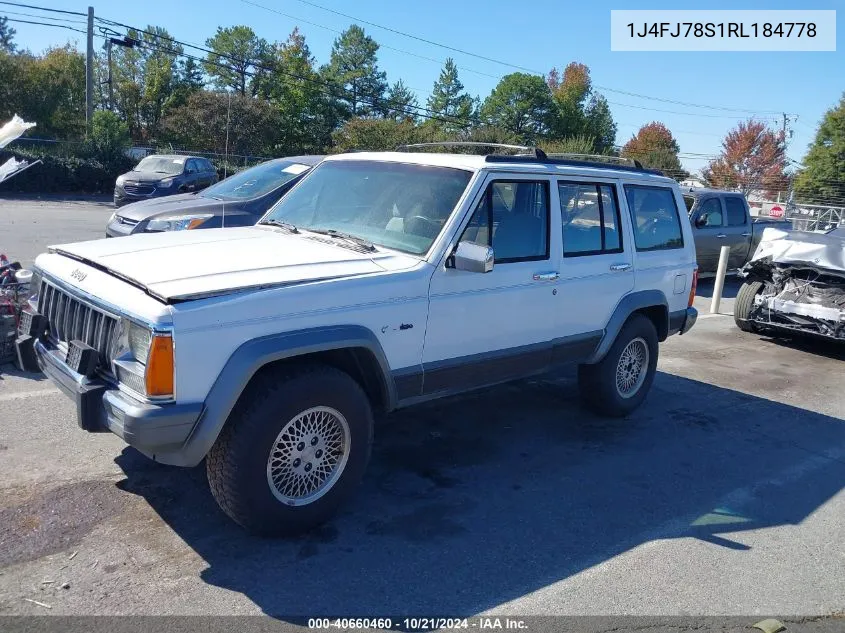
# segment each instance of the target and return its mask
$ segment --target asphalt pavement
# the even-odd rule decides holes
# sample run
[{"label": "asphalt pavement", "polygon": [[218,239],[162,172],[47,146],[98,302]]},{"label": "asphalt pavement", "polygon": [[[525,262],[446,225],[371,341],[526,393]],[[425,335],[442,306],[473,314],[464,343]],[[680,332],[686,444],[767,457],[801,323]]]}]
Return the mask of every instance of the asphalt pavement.
[{"label": "asphalt pavement", "polygon": [[[74,405],[43,377],[0,367],[0,614],[269,614],[285,620],[324,615],[622,615],[825,615],[845,610],[845,393],[842,370],[845,351],[825,344],[776,340],[739,331],[727,315],[703,315],[692,332],[662,344],[657,378],[644,406],[626,419],[602,419],[581,409],[572,372],[489,389],[396,413],[377,426],[372,461],[360,492],[334,521],[305,536],[280,541],[248,537],[220,512],[209,493],[203,467],[186,470],[153,464],[110,434],[87,434],[76,427]],[[25,264],[45,244],[100,236],[110,211],[105,205],[53,207],[0,203],[0,245]],[[709,307],[708,282],[703,282],[697,303]]]}]

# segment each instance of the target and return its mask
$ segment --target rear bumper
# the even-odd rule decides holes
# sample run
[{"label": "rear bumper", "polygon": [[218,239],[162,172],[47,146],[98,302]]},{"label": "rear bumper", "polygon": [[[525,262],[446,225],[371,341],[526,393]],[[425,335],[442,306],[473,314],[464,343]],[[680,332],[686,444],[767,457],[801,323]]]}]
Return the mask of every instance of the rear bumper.
[{"label": "rear bumper", "polygon": [[668,335],[678,334],[681,335],[686,333],[693,327],[697,320],[698,314],[697,310],[692,307],[687,308],[687,309],[669,313],[669,324]]},{"label": "rear bumper", "polygon": [[[21,336],[18,340],[18,345],[32,345],[38,367],[76,404],[77,424],[84,430],[91,432],[111,432],[147,456],[170,464],[191,466],[195,464],[180,461],[180,453],[202,412],[203,403],[181,403],[156,404],[141,402],[101,379],[90,379],[75,372],[66,365],[59,350],[50,349],[40,340]],[[159,455],[168,455],[166,460],[157,459]]]}]

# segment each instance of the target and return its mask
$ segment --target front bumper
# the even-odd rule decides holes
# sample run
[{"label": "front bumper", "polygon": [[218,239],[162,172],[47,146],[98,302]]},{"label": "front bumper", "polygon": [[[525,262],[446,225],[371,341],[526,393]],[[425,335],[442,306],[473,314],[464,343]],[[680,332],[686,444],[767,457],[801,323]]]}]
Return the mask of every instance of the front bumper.
[{"label": "front bumper", "polygon": [[49,348],[42,340],[22,336],[18,338],[18,346],[31,346],[38,366],[76,404],[77,424],[84,430],[91,432],[112,432],[150,458],[157,459],[157,455],[168,455],[167,463],[179,463],[178,457],[202,412],[202,403],[177,403],[157,404],[142,402],[123,392],[116,387],[99,378],[90,379],[73,371],[64,361],[59,350]]}]

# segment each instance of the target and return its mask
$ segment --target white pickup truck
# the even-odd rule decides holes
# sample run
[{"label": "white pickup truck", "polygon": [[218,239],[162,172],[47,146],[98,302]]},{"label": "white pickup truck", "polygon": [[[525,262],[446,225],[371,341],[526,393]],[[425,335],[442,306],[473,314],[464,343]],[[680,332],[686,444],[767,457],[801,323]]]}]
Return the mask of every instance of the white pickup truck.
[{"label": "white pickup truck", "polygon": [[643,401],[655,376],[659,340],[689,330],[697,319],[692,303],[697,275],[693,235],[676,182],[636,166],[610,166],[584,160],[556,159],[535,151],[517,156],[409,152],[355,153],[328,157],[253,227],[153,234],[56,246],[37,258],[33,297],[21,321],[17,350],[22,367],[42,370],[76,402],[78,426],[87,431],[111,431],[156,462],[191,467],[205,460],[212,493],[226,513],[245,528],[263,534],[292,533],[327,520],[360,480],[370,455],[375,415],[432,399],[545,372],[562,363],[576,363],[584,402],[604,415],[627,415]]}]

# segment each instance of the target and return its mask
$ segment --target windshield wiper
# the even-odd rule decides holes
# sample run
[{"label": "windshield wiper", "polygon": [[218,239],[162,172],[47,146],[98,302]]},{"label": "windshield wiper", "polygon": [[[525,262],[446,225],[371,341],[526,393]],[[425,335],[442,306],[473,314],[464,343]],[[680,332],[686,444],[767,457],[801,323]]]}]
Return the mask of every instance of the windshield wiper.
[{"label": "windshield wiper", "polygon": [[275,226],[281,227],[291,233],[297,234],[301,232],[299,230],[295,225],[291,223],[276,219],[270,219],[260,222],[259,224]]},{"label": "windshield wiper", "polygon": [[373,243],[363,238],[344,232],[331,229],[318,229],[310,228],[306,230],[311,232],[325,235],[352,243],[369,251],[376,251],[377,249]]}]

